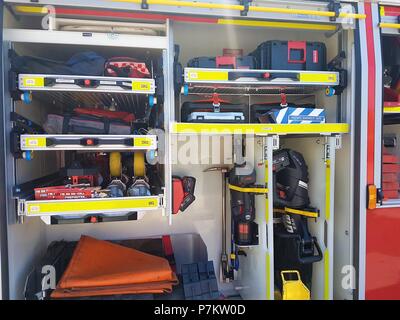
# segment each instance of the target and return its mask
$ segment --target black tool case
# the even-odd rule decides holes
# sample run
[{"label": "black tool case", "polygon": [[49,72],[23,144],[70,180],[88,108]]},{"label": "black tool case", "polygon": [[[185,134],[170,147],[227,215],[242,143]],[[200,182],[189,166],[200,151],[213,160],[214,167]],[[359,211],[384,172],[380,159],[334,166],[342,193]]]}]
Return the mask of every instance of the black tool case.
[{"label": "black tool case", "polygon": [[181,121],[184,122],[215,123],[248,123],[248,106],[243,104],[238,104],[220,103],[219,105],[215,105],[211,102],[187,102],[183,103],[181,110]]},{"label": "black tool case", "polygon": [[319,71],[327,71],[326,52],[326,47],[324,43],[318,42],[292,41],[275,41],[267,41],[259,45],[256,50],[251,53],[256,62],[256,68],[260,69],[281,70],[296,70]]},{"label": "black tool case", "polygon": [[272,123],[272,119],[268,116],[268,113],[273,111],[282,109],[281,105],[278,103],[267,103],[263,104],[254,104],[250,106],[250,123]]}]

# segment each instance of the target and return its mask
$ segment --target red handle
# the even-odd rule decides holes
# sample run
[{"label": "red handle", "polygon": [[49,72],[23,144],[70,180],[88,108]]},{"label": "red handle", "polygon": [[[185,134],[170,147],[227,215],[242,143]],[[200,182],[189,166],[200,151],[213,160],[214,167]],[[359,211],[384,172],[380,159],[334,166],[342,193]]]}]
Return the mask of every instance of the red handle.
[{"label": "red handle", "polygon": [[[288,41],[288,63],[305,63],[306,61],[306,42],[304,41]],[[299,50],[303,51],[303,59],[301,60],[292,60],[291,57],[291,51],[293,50]]]},{"label": "red handle", "polygon": [[226,104],[230,104],[232,102],[225,100],[221,99],[217,93],[213,93],[212,98],[210,99],[206,99],[193,101],[193,102],[198,103],[212,103],[213,105],[217,105],[222,103]]}]

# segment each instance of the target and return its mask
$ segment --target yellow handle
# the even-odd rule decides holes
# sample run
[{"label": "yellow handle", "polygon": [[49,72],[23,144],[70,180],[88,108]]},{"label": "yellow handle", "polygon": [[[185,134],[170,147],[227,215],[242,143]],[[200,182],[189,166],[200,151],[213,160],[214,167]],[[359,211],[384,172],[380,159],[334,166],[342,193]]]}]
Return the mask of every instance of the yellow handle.
[{"label": "yellow handle", "polygon": [[296,281],[301,280],[301,279],[299,271],[295,270],[285,270],[281,271],[281,273],[282,283],[285,284],[289,282],[289,281],[285,279],[285,275],[288,274],[296,274],[297,278],[297,280],[289,280],[292,281]]},{"label": "yellow handle", "polygon": [[400,24],[392,23],[380,23],[379,26],[381,28],[391,28],[400,29]]}]

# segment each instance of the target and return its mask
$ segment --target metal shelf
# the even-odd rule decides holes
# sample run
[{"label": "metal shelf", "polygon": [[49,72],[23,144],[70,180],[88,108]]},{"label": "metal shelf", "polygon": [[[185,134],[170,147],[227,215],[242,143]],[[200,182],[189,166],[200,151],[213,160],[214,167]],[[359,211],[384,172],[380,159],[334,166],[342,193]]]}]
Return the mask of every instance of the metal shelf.
[{"label": "metal shelf", "polygon": [[90,151],[117,150],[153,150],[157,149],[157,136],[153,135],[72,135],[67,134],[53,135],[44,135],[21,135],[20,142],[20,146],[22,151],[69,150],[86,150]]},{"label": "metal shelf", "polygon": [[58,91],[81,92],[93,92],[116,93],[155,94],[155,79],[133,78],[107,77],[97,76],[60,75],[28,74],[19,74],[18,79],[18,88],[23,91]]},{"label": "metal shelf", "polygon": [[347,133],[349,132],[349,125],[344,123],[311,124],[229,124],[191,123],[180,123],[174,122],[172,125],[171,132],[175,134],[189,135],[194,134],[213,135],[217,134],[221,135],[250,134],[262,136],[271,135],[306,135],[310,134],[315,135],[327,135]]},{"label": "metal shelf", "polygon": [[110,213],[116,213],[154,210],[162,208],[162,202],[163,195],[157,196],[135,197],[107,198],[84,199],[62,200],[27,201],[23,199],[18,199],[18,214],[21,216],[52,216],[56,215],[71,216],[92,214],[99,213],[105,214]]},{"label": "metal shelf", "polygon": [[139,108],[143,104],[142,100],[138,99],[140,97],[145,98],[144,96],[140,95],[121,93],[91,92],[85,92],[49,91],[32,91],[32,98],[51,106],[55,108],[54,110],[74,109],[78,106],[85,108],[91,108],[95,106],[110,106],[114,104],[117,105],[119,110],[130,112],[135,108]]},{"label": "metal shelf", "polygon": [[187,68],[186,68],[184,70],[184,78],[185,84],[182,89],[182,94],[203,93],[238,94],[278,94],[284,92],[288,94],[308,94],[323,89],[339,85],[339,73],[337,72],[278,70],[256,70],[234,69]]}]

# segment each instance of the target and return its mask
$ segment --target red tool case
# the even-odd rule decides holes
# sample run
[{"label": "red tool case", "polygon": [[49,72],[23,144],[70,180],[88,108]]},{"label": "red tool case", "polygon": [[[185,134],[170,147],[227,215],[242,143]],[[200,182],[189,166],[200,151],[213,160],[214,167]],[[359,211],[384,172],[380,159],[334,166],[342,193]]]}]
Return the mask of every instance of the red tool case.
[{"label": "red tool case", "polygon": [[75,199],[79,199],[92,198],[94,195],[94,191],[99,188],[92,188],[72,187],[58,186],[54,186],[50,187],[36,188],[34,190],[35,196],[35,200],[56,200]]}]

